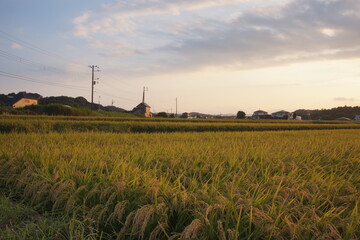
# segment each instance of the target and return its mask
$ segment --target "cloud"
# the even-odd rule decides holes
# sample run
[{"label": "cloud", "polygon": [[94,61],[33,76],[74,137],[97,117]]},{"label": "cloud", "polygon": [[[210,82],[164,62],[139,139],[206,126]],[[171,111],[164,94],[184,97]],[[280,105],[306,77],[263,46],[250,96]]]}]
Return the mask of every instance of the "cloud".
[{"label": "cloud", "polygon": [[103,41],[97,40],[90,40],[88,41],[88,45],[93,48],[99,50],[98,55],[105,57],[113,57],[122,58],[126,57],[131,56],[137,53],[140,53],[134,46],[125,40],[123,39],[118,39],[114,40],[106,40],[108,41],[101,40]]},{"label": "cloud", "polygon": [[[100,55],[110,57],[137,55],[137,60],[133,62],[139,64],[145,69],[152,69],[152,72],[189,71],[211,66],[224,66],[238,69],[245,68],[258,68],[310,61],[356,58],[360,58],[360,2],[356,0],[277,0],[263,2],[256,5],[254,1],[234,0],[199,0],[195,1],[181,0],[155,0],[149,1],[136,0],[132,1],[119,1],[114,4],[103,5],[103,11],[96,14],[92,13],[88,15],[84,14],[74,19],[74,35],[87,39],[90,47],[99,50],[101,45],[108,45]],[[115,40],[106,40],[105,35],[116,39],[122,37],[128,44],[117,44]],[[218,12],[223,14],[214,14]]]},{"label": "cloud", "polygon": [[336,31],[335,29],[327,28],[323,28],[325,29],[321,29],[321,32],[325,35],[329,37],[333,37],[336,36]]},{"label": "cloud", "polygon": [[23,46],[17,43],[13,42],[11,45],[11,48],[16,49],[22,49],[23,47]]},{"label": "cloud", "polygon": [[73,19],[74,27],[73,35],[79,37],[88,38],[92,35],[100,32],[108,34],[112,34],[124,32],[130,32],[135,30],[136,24],[130,19],[147,16],[147,17],[155,15],[164,14],[178,15],[183,11],[190,11],[217,6],[232,5],[241,2],[250,2],[250,0],[198,0],[194,1],[184,0],[163,0],[147,1],[141,0],[125,1],[121,0],[114,3],[102,5],[102,10],[97,13],[87,12]]},{"label": "cloud", "polygon": [[200,35],[200,39],[185,39],[180,46],[168,45],[160,49],[162,51],[171,52],[175,55],[180,56],[183,61],[176,65],[185,68],[193,68],[212,65],[235,65],[241,67],[258,67],[296,62],[317,60],[360,57],[360,19],[359,15],[347,14],[351,10],[360,11],[360,2],[353,0],[330,1],[318,0],[297,0],[289,3],[277,9],[260,8],[232,16],[232,20],[226,23],[222,23],[222,27],[214,31],[205,31],[201,29],[192,29],[191,31]]},{"label": "cloud", "polygon": [[360,100],[356,98],[352,98],[340,97],[335,97],[334,99],[335,101],[348,102],[354,102]]},{"label": "cloud", "polygon": [[73,21],[75,25],[73,32],[74,36],[78,37],[87,38],[91,38],[91,36],[97,33],[103,33],[108,35],[112,35],[121,32],[130,32],[134,30],[136,26],[131,20],[123,17],[112,16],[103,18],[89,20],[88,16],[84,17],[84,15],[76,18]]},{"label": "cloud", "polygon": [[93,15],[89,12],[85,12],[87,13],[84,13],[78,17],[76,17],[73,21],[74,24],[80,24],[84,23],[89,20],[89,18]]},{"label": "cloud", "polygon": [[131,17],[137,16],[165,14],[173,14],[178,15],[182,11],[186,11],[195,10],[212,7],[218,6],[231,5],[241,2],[251,2],[248,0],[198,0],[194,1],[184,0],[161,0],[151,1],[135,0],[130,2],[123,1],[119,1],[115,4],[109,4],[103,5],[104,9],[105,9],[111,12],[115,12],[118,14],[124,14]]}]

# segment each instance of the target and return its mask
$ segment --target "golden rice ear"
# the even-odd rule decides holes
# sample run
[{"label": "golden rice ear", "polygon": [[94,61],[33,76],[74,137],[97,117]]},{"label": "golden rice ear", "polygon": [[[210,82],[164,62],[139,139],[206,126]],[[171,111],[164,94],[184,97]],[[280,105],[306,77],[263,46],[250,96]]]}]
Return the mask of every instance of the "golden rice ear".
[{"label": "golden rice ear", "polygon": [[71,212],[75,207],[75,202],[79,200],[79,195],[88,187],[85,185],[78,187],[76,191],[72,194],[71,195],[66,204],[65,209],[67,212]]},{"label": "golden rice ear", "polygon": [[123,200],[125,201],[118,202],[115,207],[113,211],[113,213],[111,213],[106,222],[106,225],[109,222],[114,222],[115,220],[119,222],[121,222],[122,219],[125,212],[125,209],[126,205],[128,202],[127,200]]},{"label": "golden rice ear", "polygon": [[114,193],[113,189],[112,187],[108,187],[104,189],[103,187],[102,190],[100,194],[100,201],[103,202],[107,201],[112,194],[113,193]]},{"label": "golden rice ear", "polygon": [[162,231],[162,227],[159,225],[157,225],[151,233],[149,239],[150,240],[154,240],[159,239],[159,236]]},{"label": "golden rice ear", "polygon": [[127,217],[123,226],[118,234],[117,239],[118,240],[124,239],[124,237],[128,228],[131,224],[134,218],[135,214],[136,211],[132,211]]},{"label": "golden rice ear", "polygon": [[217,221],[217,235],[219,240],[226,240],[226,234],[224,230],[223,225],[221,221]]},{"label": "golden rice ear", "polygon": [[141,239],[143,239],[146,228],[148,225],[148,224],[154,215],[155,211],[155,209],[153,205],[145,205],[136,211],[133,221],[132,234],[139,235]]},{"label": "golden rice ear", "polygon": [[228,238],[226,239],[231,240],[237,240],[237,231],[234,229],[229,229],[227,230],[228,236]]},{"label": "golden rice ear", "polygon": [[200,219],[195,219],[185,228],[181,235],[182,238],[186,238],[187,239],[192,238],[190,239],[195,239],[197,238],[197,234],[199,230],[200,230],[203,225]]}]

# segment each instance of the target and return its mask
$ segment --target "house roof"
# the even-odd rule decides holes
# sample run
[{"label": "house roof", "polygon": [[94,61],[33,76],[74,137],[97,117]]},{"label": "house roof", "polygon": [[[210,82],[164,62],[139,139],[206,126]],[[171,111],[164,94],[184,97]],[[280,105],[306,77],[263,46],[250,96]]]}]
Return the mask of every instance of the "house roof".
[{"label": "house roof", "polygon": [[141,103],[136,106],[136,108],[143,107],[151,107],[149,105],[144,102]]},{"label": "house roof", "polygon": [[255,111],[254,113],[266,113],[268,112],[261,110],[257,110],[259,111]]},{"label": "house roof", "polygon": [[351,121],[351,119],[344,117],[339,117],[341,118],[337,118],[336,120],[345,121]]},{"label": "house roof", "polygon": [[283,110],[275,112],[272,114],[283,113],[288,113],[286,114],[290,113],[290,112]]},{"label": "house roof", "polygon": [[13,101],[12,101],[11,105],[13,105],[17,103],[23,99],[35,100],[38,101],[38,99],[25,97],[22,97],[17,99]]}]

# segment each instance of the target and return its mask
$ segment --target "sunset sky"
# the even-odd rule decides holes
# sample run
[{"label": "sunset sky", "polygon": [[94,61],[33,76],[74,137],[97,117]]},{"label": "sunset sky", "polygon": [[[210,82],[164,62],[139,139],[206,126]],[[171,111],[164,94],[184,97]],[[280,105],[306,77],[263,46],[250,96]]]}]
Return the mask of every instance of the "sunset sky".
[{"label": "sunset sky", "polygon": [[97,75],[99,82],[95,87],[94,101],[106,105],[113,105],[130,110],[142,100],[142,86],[148,86],[146,101],[151,107],[153,112],[175,112],[175,99],[178,98],[178,113],[194,111],[215,114],[234,114],[241,109],[249,115],[260,109],[270,112],[281,110],[293,111],[300,108],[313,109],[360,105],[360,0],[179,0],[122,0],[114,1],[76,0],[0,0],[0,94],[21,91],[36,92],[44,96],[83,96],[90,101],[91,71],[88,65],[98,65],[101,71]]}]

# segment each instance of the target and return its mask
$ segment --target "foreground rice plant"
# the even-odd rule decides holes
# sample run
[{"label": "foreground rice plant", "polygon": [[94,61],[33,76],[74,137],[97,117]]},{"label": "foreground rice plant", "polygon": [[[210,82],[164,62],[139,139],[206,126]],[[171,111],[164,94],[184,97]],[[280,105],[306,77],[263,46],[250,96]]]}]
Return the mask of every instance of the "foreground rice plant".
[{"label": "foreground rice plant", "polygon": [[85,219],[91,219],[99,230],[105,232],[107,236],[120,239],[179,239],[183,238],[212,239],[353,239],[359,238],[360,130],[311,130],[313,131],[179,133],[125,134],[101,133],[12,133],[0,135],[0,182],[3,187],[9,187],[23,198],[47,211],[55,211]]}]

